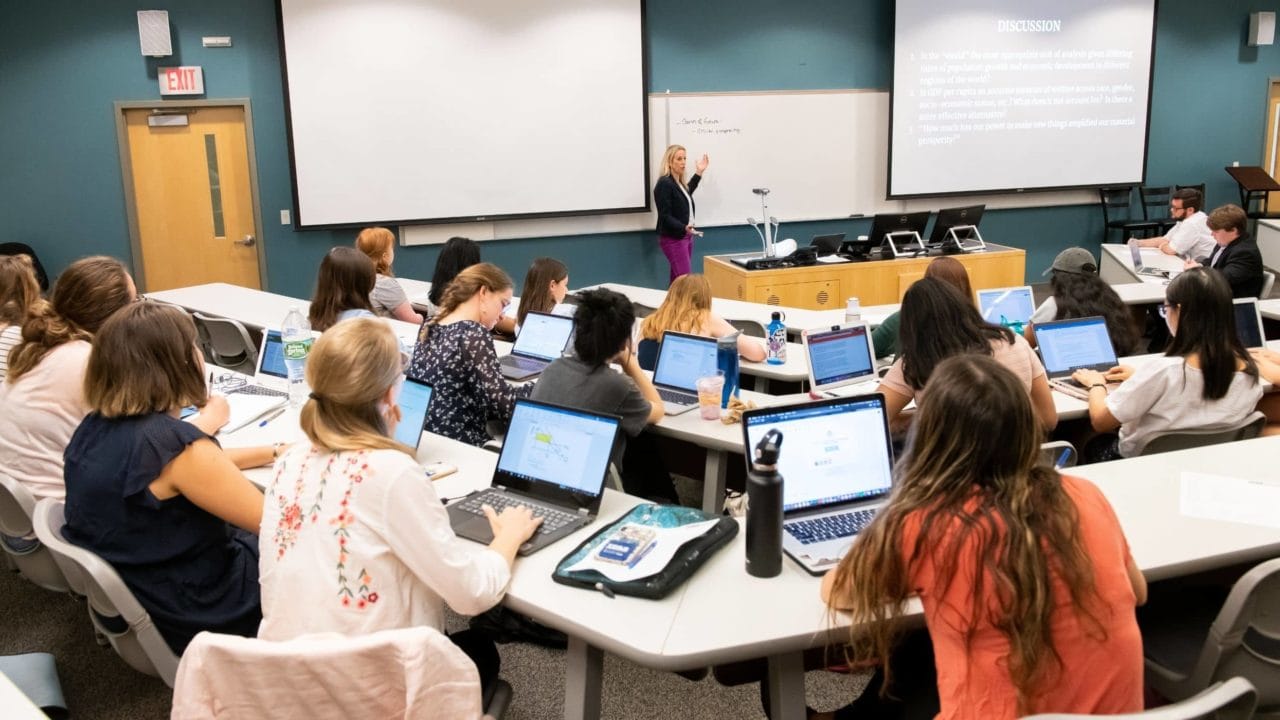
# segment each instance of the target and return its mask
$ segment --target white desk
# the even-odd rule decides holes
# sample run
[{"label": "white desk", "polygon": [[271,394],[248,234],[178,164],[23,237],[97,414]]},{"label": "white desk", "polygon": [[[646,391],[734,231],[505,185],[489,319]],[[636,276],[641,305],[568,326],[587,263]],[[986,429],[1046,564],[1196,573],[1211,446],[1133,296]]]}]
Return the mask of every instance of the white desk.
[{"label": "white desk", "polygon": [[1274,270],[1280,270],[1280,221],[1269,219],[1259,219],[1256,226],[1257,241],[1264,265]]},{"label": "white desk", "polygon": [[[1169,283],[1165,278],[1138,275],[1134,268],[1131,253],[1126,244],[1106,243],[1101,246],[1099,274],[1101,278],[1115,289],[1126,304],[1150,304],[1163,302],[1165,286]],[[1167,255],[1156,248],[1141,248],[1142,264],[1168,271],[1183,271],[1183,260],[1177,256]]]},{"label": "white desk", "polygon": [[[766,327],[771,321],[771,312],[780,311],[789,333],[798,334],[800,330],[822,327],[844,322],[844,310],[814,310],[771,305],[714,297],[712,297],[712,311],[728,320],[753,320]],[[631,300],[657,309],[665,300],[667,291],[657,289],[614,283],[605,283],[591,287],[609,289],[627,296]]]},{"label": "white desk", "polygon": [[425,308],[431,286],[430,282],[408,278],[403,278],[397,277],[396,279],[405,293],[409,301],[416,309],[421,308]]},{"label": "white desk", "polygon": [[1259,303],[1259,308],[1261,315],[1265,318],[1276,320],[1280,320],[1280,299],[1271,299],[1269,300],[1261,300]]}]

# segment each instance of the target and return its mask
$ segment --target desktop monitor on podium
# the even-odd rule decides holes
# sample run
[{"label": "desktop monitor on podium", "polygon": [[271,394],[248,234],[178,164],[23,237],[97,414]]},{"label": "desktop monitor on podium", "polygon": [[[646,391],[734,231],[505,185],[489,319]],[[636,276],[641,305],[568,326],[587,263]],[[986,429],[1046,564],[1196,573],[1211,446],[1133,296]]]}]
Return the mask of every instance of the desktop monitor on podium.
[{"label": "desktop monitor on podium", "polygon": [[909,213],[875,214],[868,240],[871,247],[888,247],[894,256],[909,252],[921,252],[925,250],[921,240],[930,216],[930,210]]},{"label": "desktop monitor on podium", "polygon": [[[984,204],[970,206],[940,209],[928,242],[930,247],[940,247],[953,252],[963,251],[965,241],[981,239],[976,230],[985,209]],[[949,233],[955,241],[948,247]]]}]

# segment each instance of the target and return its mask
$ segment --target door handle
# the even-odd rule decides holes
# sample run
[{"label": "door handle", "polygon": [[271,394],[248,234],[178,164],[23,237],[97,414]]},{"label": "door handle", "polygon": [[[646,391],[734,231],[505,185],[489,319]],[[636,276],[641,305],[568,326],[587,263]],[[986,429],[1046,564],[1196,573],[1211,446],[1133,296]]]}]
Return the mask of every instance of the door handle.
[{"label": "door handle", "polygon": [[249,234],[244,236],[244,238],[235,242],[235,244],[247,247],[253,247],[256,243],[256,239],[253,235]]}]

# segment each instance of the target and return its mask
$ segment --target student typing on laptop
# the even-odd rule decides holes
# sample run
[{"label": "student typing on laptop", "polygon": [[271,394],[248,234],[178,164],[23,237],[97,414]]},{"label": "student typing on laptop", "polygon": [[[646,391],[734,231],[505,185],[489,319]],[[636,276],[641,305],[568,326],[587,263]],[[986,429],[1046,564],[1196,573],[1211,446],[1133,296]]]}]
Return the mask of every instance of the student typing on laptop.
[{"label": "student typing on laptop", "polygon": [[[1243,424],[1257,405],[1262,393],[1257,367],[1237,336],[1230,286],[1220,273],[1197,267],[1179,275],[1168,285],[1165,304],[1160,307],[1173,339],[1163,357],[1145,363],[1136,370],[1121,366],[1108,373],[1083,369],[1075,372],[1074,379],[1088,389],[1089,418],[1094,429],[1102,434],[1087,445],[1082,455],[1089,462],[1136,456],[1155,435],[1182,430],[1226,430]],[[1107,391],[1107,380],[1123,380],[1114,392]]]},{"label": "student typing on laptop", "polygon": [[1137,348],[1140,334],[1135,326],[1132,313],[1112,287],[1099,277],[1097,264],[1090,252],[1082,248],[1068,248],[1057,255],[1050,268],[1043,273],[1050,276],[1051,295],[1035,310],[1024,330],[1024,337],[1035,347],[1034,324],[1045,322],[1099,316],[1104,317],[1115,352],[1122,357],[1133,354]]},{"label": "student typing on laptop", "polygon": [[[301,425],[309,440],[290,449],[276,466],[261,524],[261,584],[263,619],[259,637],[280,641],[308,633],[331,631],[352,635],[425,624],[443,631],[445,604],[464,615],[476,615],[499,603],[508,585],[517,549],[533,534],[539,524],[523,506],[487,514],[494,538],[487,547],[456,538],[444,506],[410,449],[392,438],[400,414],[396,403],[403,358],[392,330],[380,320],[358,319],[338,324],[318,339],[307,362],[306,376],[313,393],[301,411]],[[498,656],[491,640],[471,630],[449,636],[474,660],[485,685],[498,675]]]},{"label": "student typing on laptop", "polygon": [[[877,718],[906,704],[907,716],[978,717],[1009,720],[1035,713],[1104,714],[1138,712],[1143,708],[1143,659],[1141,638],[1133,610],[1146,601],[1146,583],[1133,558],[1113,509],[1093,483],[1062,475],[1040,462],[1041,435],[1022,380],[992,358],[970,353],[940,362],[897,470],[891,498],[820,587],[823,600],[833,609],[851,613],[850,662],[877,662],[878,668],[869,688],[840,716]],[[910,598],[921,600],[928,629],[899,635]],[[932,641],[933,663],[925,651],[912,657],[894,653],[895,646],[914,645],[922,632]],[[892,667],[890,691],[903,702],[880,698],[886,662]],[[936,666],[936,689],[926,679]]]},{"label": "student typing on laptop", "polygon": [[[732,325],[711,311],[711,290],[707,279],[702,274],[688,274],[676,278],[667,292],[664,302],[651,314],[645,318],[640,327],[640,342],[661,343],[664,330],[717,338],[732,334],[737,331]],[[765,361],[766,351],[762,340],[739,334],[737,342],[739,353],[743,359],[754,362]]]}]

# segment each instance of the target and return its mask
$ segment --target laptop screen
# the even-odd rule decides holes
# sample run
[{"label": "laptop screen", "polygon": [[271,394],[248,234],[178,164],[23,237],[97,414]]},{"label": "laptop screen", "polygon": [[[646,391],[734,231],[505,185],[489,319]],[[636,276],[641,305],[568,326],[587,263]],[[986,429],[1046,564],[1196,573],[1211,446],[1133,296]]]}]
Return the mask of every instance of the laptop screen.
[{"label": "laptop screen", "polygon": [[394,437],[399,442],[416,449],[419,445],[432,394],[432,386],[428,384],[406,377],[400,390],[397,402],[401,411],[401,418],[396,427]]},{"label": "laptop screen", "polygon": [[892,485],[892,449],[882,395],[876,394],[745,412],[743,420],[748,465],[759,441],[770,429],[777,429],[783,436],[777,471],[783,476],[783,512],[804,509],[813,509],[858,499],[875,497],[887,493]]},{"label": "laptop screen", "polygon": [[1234,300],[1235,319],[1238,336],[1245,348],[1260,348],[1265,346],[1265,337],[1261,326],[1260,315],[1256,298],[1239,298]]},{"label": "laptop screen", "polygon": [[860,378],[873,378],[875,374],[874,361],[866,325],[860,324],[850,327],[839,327],[831,330],[805,333],[805,340],[813,388],[817,390],[854,381]]},{"label": "laptop screen", "polygon": [[516,404],[498,461],[495,483],[539,497],[584,505],[596,502],[601,494],[620,422],[616,417],[520,399]]},{"label": "laptop screen", "polygon": [[655,384],[696,392],[696,379],[716,374],[716,339],[668,331],[664,333],[655,368],[653,379]]},{"label": "laptop screen", "polygon": [[1031,288],[1027,286],[1019,287],[978,290],[977,294],[981,315],[986,322],[997,325],[1026,324],[1034,312],[1034,301]]},{"label": "laptop screen", "polygon": [[573,318],[564,316],[530,311],[521,327],[512,350],[514,354],[534,357],[550,361],[560,357],[563,353],[573,329]]},{"label": "laptop screen", "polygon": [[1135,269],[1140,270],[1144,267],[1141,256],[1141,250],[1137,242],[1131,239],[1128,244],[1131,254],[1133,265]]},{"label": "laptop screen", "polygon": [[280,330],[266,330],[260,354],[258,374],[287,379],[288,375],[284,357],[282,337]]},{"label": "laptop screen", "polygon": [[1067,376],[1075,369],[1084,368],[1104,369],[1116,366],[1117,360],[1104,319],[1100,317],[1085,318],[1059,321],[1035,325],[1035,334],[1047,374],[1052,378]]}]

